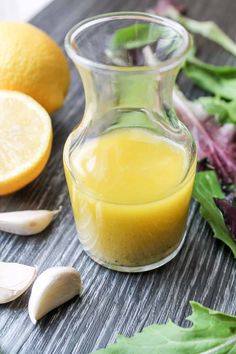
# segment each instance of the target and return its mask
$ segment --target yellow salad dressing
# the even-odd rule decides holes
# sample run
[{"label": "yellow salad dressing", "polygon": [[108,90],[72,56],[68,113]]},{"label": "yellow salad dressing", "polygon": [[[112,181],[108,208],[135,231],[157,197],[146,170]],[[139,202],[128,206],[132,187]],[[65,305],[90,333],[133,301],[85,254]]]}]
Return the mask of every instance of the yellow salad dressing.
[{"label": "yellow salad dressing", "polygon": [[150,131],[136,128],[118,129],[87,141],[81,146],[74,149],[71,153],[69,163],[72,176],[69,172],[67,164],[65,164],[66,175],[69,188],[74,215],[80,238],[86,250],[98,261],[116,265],[135,267],[155,263],[172,253],[179,246],[184,232],[195,173],[195,163],[190,167],[188,156],[183,148],[167,139],[156,135]]}]

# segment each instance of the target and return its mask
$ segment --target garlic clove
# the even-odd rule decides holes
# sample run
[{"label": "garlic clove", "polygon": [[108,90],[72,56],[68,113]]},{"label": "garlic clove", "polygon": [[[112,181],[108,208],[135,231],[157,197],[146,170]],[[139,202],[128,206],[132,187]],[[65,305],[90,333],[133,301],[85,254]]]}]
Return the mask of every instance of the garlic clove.
[{"label": "garlic clove", "polygon": [[75,296],[80,294],[81,288],[81,280],[79,272],[75,268],[69,267],[64,267],[60,266],[58,267],[53,267],[48,269],[41,274],[39,276],[34,283],[29,301],[28,309],[30,318],[33,323],[36,324],[36,322],[46,314],[57,307],[71,299]]},{"label": "garlic clove", "polygon": [[1,287],[0,288],[0,302],[1,304],[9,302],[13,300],[14,300],[14,298],[17,292],[16,290],[9,289]]},{"label": "garlic clove", "polygon": [[57,216],[61,209],[52,211],[46,210],[31,210],[11,212],[0,213],[0,230],[3,231],[20,235],[32,235],[37,234],[43,231],[51,222]]},{"label": "garlic clove", "polygon": [[12,301],[24,293],[29,287],[32,283],[36,276],[37,271],[35,267],[31,267],[26,265],[15,263],[0,262],[0,304],[6,303]]}]

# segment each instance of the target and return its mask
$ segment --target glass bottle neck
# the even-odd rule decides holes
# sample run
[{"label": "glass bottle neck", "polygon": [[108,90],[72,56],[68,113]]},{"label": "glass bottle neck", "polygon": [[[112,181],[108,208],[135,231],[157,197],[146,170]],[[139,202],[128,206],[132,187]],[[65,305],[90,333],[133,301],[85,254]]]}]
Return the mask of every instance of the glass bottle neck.
[{"label": "glass bottle neck", "polygon": [[161,73],[145,72],[139,73],[125,72],[93,71],[84,67],[78,67],[83,82],[86,102],[84,119],[83,123],[87,124],[92,121],[104,116],[110,111],[120,109],[134,110],[139,111],[144,110],[152,113],[168,122],[173,124],[173,118],[175,121],[175,116],[172,103],[172,94],[175,81],[179,68]]}]

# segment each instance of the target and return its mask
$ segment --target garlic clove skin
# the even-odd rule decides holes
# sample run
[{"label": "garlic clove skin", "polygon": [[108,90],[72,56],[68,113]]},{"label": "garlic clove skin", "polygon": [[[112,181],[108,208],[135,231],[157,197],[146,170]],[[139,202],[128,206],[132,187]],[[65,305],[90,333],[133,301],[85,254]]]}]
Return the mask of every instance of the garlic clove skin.
[{"label": "garlic clove skin", "polygon": [[0,213],[0,231],[3,231],[19,235],[27,236],[37,234],[43,231],[52,221],[57,216],[61,209],[52,211],[46,210],[31,210],[11,212]]},{"label": "garlic clove skin", "polygon": [[1,287],[0,288],[0,304],[7,303],[14,300],[15,298],[15,296],[17,292],[16,290],[9,289]]},{"label": "garlic clove skin", "polygon": [[10,302],[14,300],[24,293],[30,286],[34,280],[36,276],[37,272],[36,268],[21,264],[15,263],[0,262],[0,304],[6,303]]},{"label": "garlic clove skin", "polygon": [[80,294],[81,290],[81,280],[79,272],[75,268],[71,267],[65,267],[60,266],[56,267],[52,267],[41,273],[34,283],[29,301],[28,310],[31,321],[35,324],[41,318],[49,312],[57,307],[73,298],[75,296]]}]

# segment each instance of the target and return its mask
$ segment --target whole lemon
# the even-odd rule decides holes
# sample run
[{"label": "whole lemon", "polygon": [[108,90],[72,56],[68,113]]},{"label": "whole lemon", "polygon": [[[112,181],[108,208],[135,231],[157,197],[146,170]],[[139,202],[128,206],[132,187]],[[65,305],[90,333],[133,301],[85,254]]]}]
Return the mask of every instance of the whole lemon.
[{"label": "whole lemon", "polygon": [[62,51],[52,38],[51,38],[43,31],[27,23],[9,22],[0,22],[0,89],[9,90],[20,91],[32,97],[42,105],[50,114],[62,106],[68,90],[70,80],[69,67],[65,57]]}]

